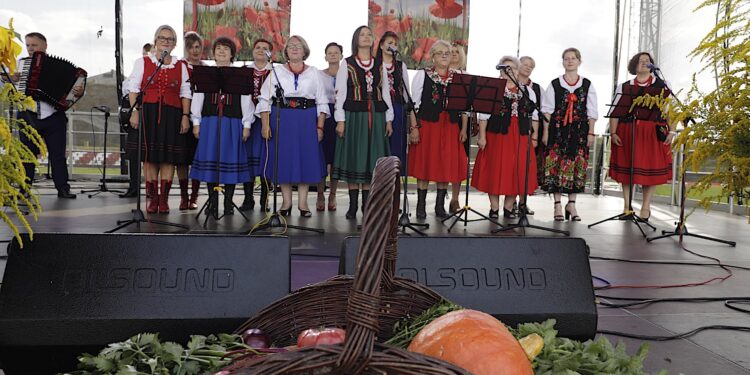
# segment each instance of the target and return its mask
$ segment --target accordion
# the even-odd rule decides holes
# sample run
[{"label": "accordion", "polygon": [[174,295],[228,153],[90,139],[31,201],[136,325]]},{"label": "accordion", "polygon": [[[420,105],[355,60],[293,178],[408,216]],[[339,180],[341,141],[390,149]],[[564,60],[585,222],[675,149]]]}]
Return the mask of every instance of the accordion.
[{"label": "accordion", "polygon": [[38,101],[43,101],[52,105],[55,109],[64,111],[68,109],[81,98],[73,95],[72,90],[74,86],[81,86],[85,89],[87,75],[86,71],[61,58],[49,55],[42,52],[36,52],[30,57],[21,59],[20,78],[18,85],[18,91],[22,92]]}]

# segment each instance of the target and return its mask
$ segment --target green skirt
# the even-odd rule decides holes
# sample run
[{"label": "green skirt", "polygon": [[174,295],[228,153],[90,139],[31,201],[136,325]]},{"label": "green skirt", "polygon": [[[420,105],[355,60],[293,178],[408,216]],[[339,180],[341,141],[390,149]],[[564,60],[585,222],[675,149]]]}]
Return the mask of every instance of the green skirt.
[{"label": "green skirt", "polygon": [[350,183],[370,183],[377,159],[386,156],[390,156],[389,140],[385,133],[386,124],[384,112],[372,112],[372,127],[369,126],[370,112],[350,112],[346,112],[344,137],[337,138],[332,173],[332,178]]}]

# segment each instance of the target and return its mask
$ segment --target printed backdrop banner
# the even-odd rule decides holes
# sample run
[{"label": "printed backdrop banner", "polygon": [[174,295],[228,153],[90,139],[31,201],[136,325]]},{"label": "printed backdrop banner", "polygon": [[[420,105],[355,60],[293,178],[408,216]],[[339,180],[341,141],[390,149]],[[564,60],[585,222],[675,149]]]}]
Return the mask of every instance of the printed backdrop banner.
[{"label": "printed backdrop banner", "polygon": [[273,44],[274,60],[281,60],[281,51],[285,43],[290,31],[291,0],[184,0],[184,31],[197,31],[204,39],[204,59],[209,59],[212,41],[219,37],[224,36],[230,38],[237,45],[238,51],[235,61],[243,61],[253,60],[252,55],[253,43],[259,38],[267,39]]},{"label": "printed backdrop banner", "polygon": [[430,61],[429,51],[434,42],[440,39],[463,46],[465,51],[468,47],[469,13],[469,0],[458,1],[452,0],[370,0],[368,22],[378,41],[385,31],[392,31],[399,35],[399,50],[409,69],[419,69],[425,67]]}]

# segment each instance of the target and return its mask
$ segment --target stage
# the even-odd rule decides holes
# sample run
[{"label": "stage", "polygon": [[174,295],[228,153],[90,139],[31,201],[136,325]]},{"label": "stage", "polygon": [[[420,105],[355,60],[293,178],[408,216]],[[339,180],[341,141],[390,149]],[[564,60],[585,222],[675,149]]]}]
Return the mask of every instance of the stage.
[{"label": "stage", "polygon": [[[601,257],[635,260],[687,262],[711,264],[710,260],[697,257],[682,250],[675,237],[647,243],[633,223],[612,221],[588,229],[587,225],[621,212],[622,198],[581,194],[576,200],[582,222],[553,222],[553,200],[544,194],[531,197],[528,204],[537,213],[529,217],[532,224],[571,231],[571,237],[584,238],[591,250],[590,263],[593,275],[615,285],[656,285],[693,283],[725,275],[725,271],[717,267],[689,265],[663,265],[628,263],[596,258]],[[705,331],[687,339],[651,343],[646,369],[649,373],[665,368],[671,374],[750,374],[750,334],[727,331]],[[288,223],[324,229],[324,235],[288,229],[292,247],[291,284],[293,289],[336,275],[343,238],[357,234],[357,224],[361,223],[361,210],[356,221],[344,219],[349,197],[344,189],[338,193],[338,211],[314,212],[312,218],[300,218],[296,203]],[[660,303],[627,309],[599,307],[598,329],[646,335],[668,335],[685,332],[704,325],[748,325],[749,315],[729,309],[720,301],[703,303]],[[129,219],[136,200],[118,198],[115,194],[104,193],[92,198],[79,194],[76,200],[58,199],[52,190],[42,182],[41,199],[44,210],[38,221],[32,224],[36,232],[100,233],[115,227],[116,221]],[[736,247],[687,237],[684,244],[690,250],[719,259],[727,264],[750,267],[750,235],[746,217],[719,212],[696,210],[687,223],[692,232],[738,242]],[[747,296],[750,272],[732,268],[733,276],[727,280],[702,286],[660,289],[617,289],[596,291],[600,295],[649,298]],[[245,221],[239,213],[216,222],[209,220],[206,230],[195,217],[197,211],[178,211],[179,191],[173,188],[170,200],[171,213],[149,217],[189,225],[189,233],[234,234],[246,232],[264,216],[256,209],[247,213],[249,221]],[[434,192],[428,195],[427,210],[428,235],[453,236],[488,236],[495,226],[487,222],[457,223],[451,232],[433,216]],[[679,211],[676,207],[657,205],[652,208],[651,222],[659,232],[646,231],[650,235],[673,229]],[[490,203],[482,193],[471,193],[470,206],[486,215]],[[143,223],[141,232],[185,233],[178,229]],[[639,340],[610,337],[613,341],[622,340],[628,345],[628,352],[632,354],[640,344]],[[95,183],[74,183],[72,191],[96,188]],[[560,237],[555,234],[529,229],[527,236]],[[5,268],[6,249],[0,249],[0,276]],[[316,194],[311,192],[308,205],[314,210]],[[522,235],[521,229],[497,235],[507,236]],[[409,198],[414,211],[417,194],[410,194]],[[234,202],[241,204],[242,196],[239,188]],[[10,232],[4,226],[3,239],[10,239]],[[121,232],[136,232],[135,225],[126,228]],[[206,198],[205,189],[198,202],[202,205]],[[594,286],[604,286],[603,282],[595,280]],[[460,257],[461,249],[456,249],[456,255]],[[114,183],[110,188],[122,187]]]}]

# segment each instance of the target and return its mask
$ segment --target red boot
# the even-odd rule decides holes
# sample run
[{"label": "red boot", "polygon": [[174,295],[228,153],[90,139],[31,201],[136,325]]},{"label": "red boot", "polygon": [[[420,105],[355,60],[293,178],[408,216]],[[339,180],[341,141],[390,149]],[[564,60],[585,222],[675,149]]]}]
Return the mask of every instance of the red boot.
[{"label": "red boot", "polygon": [[193,210],[198,208],[197,200],[201,181],[200,180],[192,179],[191,182],[191,191],[189,203],[189,209]]},{"label": "red boot", "polygon": [[146,188],[147,196],[151,196],[148,199],[147,212],[152,214],[158,212],[159,205],[158,182],[156,181],[146,181],[145,184]]},{"label": "red boot", "polygon": [[188,183],[188,179],[180,179],[179,182],[181,198],[179,206],[179,210],[182,211],[187,210],[189,207]]},{"label": "red boot", "polygon": [[169,194],[171,188],[172,182],[171,180],[161,180],[161,185],[159,189],[159,200],[158,209],[159,213],[169,213],[170,209],[168,204]]}]

